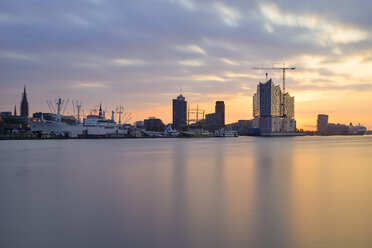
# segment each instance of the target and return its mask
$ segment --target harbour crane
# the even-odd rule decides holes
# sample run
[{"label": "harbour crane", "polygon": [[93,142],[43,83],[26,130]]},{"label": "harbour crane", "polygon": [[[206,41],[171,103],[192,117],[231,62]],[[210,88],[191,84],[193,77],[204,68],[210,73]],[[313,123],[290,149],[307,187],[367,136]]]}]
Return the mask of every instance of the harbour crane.
[{"label": "harbour crane", "polygon": [[[266,68],[262,66],[263,67],[255,67],[252,69],[257,70],[282,70],[283,72],[283,95],[285,92],[285,76],[286,70],[293,70],[297,68],[293,67],[287,67],[286,68],[285,63],[283,63],[283,66],[275,67],[277,66],[267,67]],[[268,75],[266,72],[266,80],[267,82],[267,77]]]}]

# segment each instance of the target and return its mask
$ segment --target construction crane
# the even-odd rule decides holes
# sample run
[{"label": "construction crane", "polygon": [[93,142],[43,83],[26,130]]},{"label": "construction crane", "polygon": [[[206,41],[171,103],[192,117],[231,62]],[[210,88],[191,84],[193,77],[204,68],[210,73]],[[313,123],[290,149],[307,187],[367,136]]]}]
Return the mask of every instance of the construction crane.
[{"label": "construction crane", "polygon": [[[293,67],[286,67],[285,64],[284,62],[282,67],[278,66],[280,67],[276,67],[276,66],[266,68],[262,66],[263,67],[255,67],[251,69],[258,70],[282,70],[283,72],[283,95],[285,92],[285,76],[286,70],[293,70],[297,68]],[[268,75],[266,72],[266,82],[267,80]]]}]

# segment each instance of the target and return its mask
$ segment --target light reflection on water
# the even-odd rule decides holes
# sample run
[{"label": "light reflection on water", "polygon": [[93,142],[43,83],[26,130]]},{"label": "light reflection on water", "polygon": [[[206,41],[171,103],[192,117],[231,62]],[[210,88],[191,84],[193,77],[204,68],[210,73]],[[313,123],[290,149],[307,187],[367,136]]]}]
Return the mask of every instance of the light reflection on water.
[{"label": "light reflection on water", "polygon": [[216,139],[77,140],[21,141],[0,141],[0,247],[368,247],[372,246],[370,235],[372,228],[372,137],[320,137],[266,138],[248,137]]}]

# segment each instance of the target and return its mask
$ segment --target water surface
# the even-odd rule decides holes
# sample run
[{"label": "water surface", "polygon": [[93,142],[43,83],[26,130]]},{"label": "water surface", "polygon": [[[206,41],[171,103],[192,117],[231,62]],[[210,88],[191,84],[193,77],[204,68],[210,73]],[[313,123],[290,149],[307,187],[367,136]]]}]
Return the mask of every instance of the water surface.
[{"label": "water surface", "polygon": [[0,247],[202,247],[372,247],[372,136],[349,137],[303,137],[269,138],[252,137],[195,139],[69,140],[0,141]]}]

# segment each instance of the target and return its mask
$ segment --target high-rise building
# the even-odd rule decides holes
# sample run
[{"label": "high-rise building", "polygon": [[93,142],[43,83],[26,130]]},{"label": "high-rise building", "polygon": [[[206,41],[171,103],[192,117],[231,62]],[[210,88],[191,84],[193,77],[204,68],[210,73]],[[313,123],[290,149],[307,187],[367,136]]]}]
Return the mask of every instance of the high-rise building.
[{"label": "high-rise building", "polygon": [[14,116],[17,116],[16,105],[14,107]]},{"label": "high-rise building", "polygon": [[221,129],[225,127],[225,106],[224,101],[216,101],[215,109],[215,113],[207,114],[205,117],[205,129],[209,131],[213,132],[217,130]]},{"label": "high-rise building", "polygon": [[283,94],[278,84],[277,86],[272,82],[272,78],[265,83],[259,83],[257,87],[257,91],[253,97],[253,116],[255,117],[253,121],[253,128],[260,128],[261,133],[292,133],[296,131],[296,121],[292,118],[294,118],[294,97],[292,97],[287,93]]},{"label": "high-rise building", "polygon": [[283,94],[283,100],[284,116],[292,118],[294,118],[294,97],[292,97],[288,94],[290,93],[287,93]]},{"label": "high-rise building", "polygon": [[24,91],[22,97],[21,103],[20,106],[21,116],[24,117],[28,117],[29,113],[29,109],[27,97],[26,88],[24,85]]},{"label": "high-rise building", "polygon": [[265,83],[260,83],[257,87],[257,91],[253,97],[253,111],[254,117],[260,116],[265,117],[282,116],[282,100],[283,96],[279,85],[275,86],[271,79]]},{"label": "high-rise building", "polygon": [[[217,129],[219,129],[225,127],[225,106],[224,101],[216,101],[215,108],[215,112],[217,117],[216,119],[216,123]],[[220,113],[221,114],[218,114],[216,113]]]},{"label": "high-rise building", "polygon": [[173,99],[173,128],[176,130],[183,130],[186,128],[187,124],[187,101],[185,101],[185,97],[184,97],[181,95],[180,95],[175,99]]},{"label": "high-rise building", "polygon": [[328,115],[323,114],[319,114],[318,116],[317,123],[317,134],[320,135],[326,135],[327,133],[328,121],[328,117],[329,119]]}]

